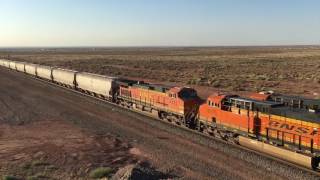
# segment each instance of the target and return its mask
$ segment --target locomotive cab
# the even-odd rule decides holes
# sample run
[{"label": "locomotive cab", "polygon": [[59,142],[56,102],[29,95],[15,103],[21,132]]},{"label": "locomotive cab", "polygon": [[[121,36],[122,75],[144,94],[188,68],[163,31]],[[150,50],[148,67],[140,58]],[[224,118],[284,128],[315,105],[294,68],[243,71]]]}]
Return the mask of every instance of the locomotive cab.
[{"label": "locomotive cab", "polygon": [[239,97],[236,95],[213,95],[209,97],[208,96],[207,103],[208,107],[222,109],[220,110],[229,111],[232,109],[230,109],[232,105],[233,104],[231,104],[229,99],[233,97]]},{"label": "locomotive cab", "polygon": [[173,98],[179,99],[182,100],[192,100],[198,98],[196,91],[194,89],[187,87],[179,88],[181,87],[175,87],[173,88],[172,88],[168,91],[167,92],[168,97]]},{"label": "locomotive cab", "polygon": [[167,93],[167,94],[170,99],[168,106],[173,108],[173,109],[177,108],[182,113],[186,115],[192,113],[197,113],[198,106],[200,99],[197,94],[196,90],[193,89],[188,87],[181,87],[183,88],[177,87],[173,87],[175,88],[171,88]]}]

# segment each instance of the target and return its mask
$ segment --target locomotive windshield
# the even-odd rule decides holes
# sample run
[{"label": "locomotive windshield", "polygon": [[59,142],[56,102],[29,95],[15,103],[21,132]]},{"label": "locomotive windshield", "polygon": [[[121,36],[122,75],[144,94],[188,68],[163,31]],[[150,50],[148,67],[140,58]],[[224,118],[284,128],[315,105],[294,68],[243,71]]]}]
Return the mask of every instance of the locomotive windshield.
[{"label": "locomotive windshield", "polygon": [[193,89],[182,89],[179,93],[179,95],[178,93],[179,98],[188,99],[196,98],[197,96],[197,92]]}]

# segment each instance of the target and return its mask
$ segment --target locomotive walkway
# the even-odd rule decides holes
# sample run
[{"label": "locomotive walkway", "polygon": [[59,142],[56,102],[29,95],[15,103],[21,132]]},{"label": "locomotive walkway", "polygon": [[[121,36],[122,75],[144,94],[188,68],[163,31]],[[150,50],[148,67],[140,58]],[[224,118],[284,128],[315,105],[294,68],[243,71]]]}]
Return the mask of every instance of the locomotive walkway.
[{"label": "locomotive walkway", "polygon": [[141,151],[139,153],[146,157],[154,167],[162,171],[169,172],[179,177],[184,177],[190,179],[230,179],[318,179],[314,175],[286,165],[274,161],[249,152],[244,152],[236,148],[227,145],[204,137],[170,125],[106,103],[100,102],[92,98],[66,90],[32,78],[32,77],[0,67],[0,123],[11,121],[22,121],[25,123],[50,119],[56,119],[71,122],[76,126],[80,127],[87,131],[95,133],[108,133],[130,143],[134,147]]}]

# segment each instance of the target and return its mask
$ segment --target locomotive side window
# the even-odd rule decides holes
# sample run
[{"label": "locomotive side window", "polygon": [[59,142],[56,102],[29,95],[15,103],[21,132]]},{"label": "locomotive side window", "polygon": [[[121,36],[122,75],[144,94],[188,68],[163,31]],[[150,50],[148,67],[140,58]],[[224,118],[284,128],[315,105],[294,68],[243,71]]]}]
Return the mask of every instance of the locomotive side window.
[{"label": "locomotive side window", "polygon": [[277,102],[282,102],[283,101],[282,98],[278,97],[276,97],[275,100]]},{"label": "locomotive side window", "polygon": [[170,94],[169,96],[172,98],[176,98],[176,94]]},{"label": "locomotive side window", "polygon": [[231,103],[230,101],[231,106],[235,106],[235,100],[233,99],[231,99]]},{"label": "locomotive side window", "polygon": [[176,98],[176,94],[171,94],[170,92],[169,97],[174,98]]},{"label": "locomotive side window", "polygon": [[245,102],[245,109],[249,110],[250,108],[251,110],[251,102]]},{"label": "locomotive side window", "polygon": [[266,107],[262,107],[262,112],[268,113],[268,108]]}]

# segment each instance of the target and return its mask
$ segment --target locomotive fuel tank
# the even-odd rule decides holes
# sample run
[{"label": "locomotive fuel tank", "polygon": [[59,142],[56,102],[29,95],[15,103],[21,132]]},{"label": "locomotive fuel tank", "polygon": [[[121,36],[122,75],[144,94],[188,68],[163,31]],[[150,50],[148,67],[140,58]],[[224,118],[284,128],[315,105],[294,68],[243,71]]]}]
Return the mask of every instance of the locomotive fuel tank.
[{"label": "locomotive fuel tank", "polygon": [[314,169],[318,168],[319,164],[319,159],[315,157],[308,156],[303,154],[301,154],[288,150],[276,147],[272,145],[257,141],[246,137],[240,136],[239,139],[239,144],[250,149],[252,149],[272,156],[280,159],[284,160],[309,168]]}]

